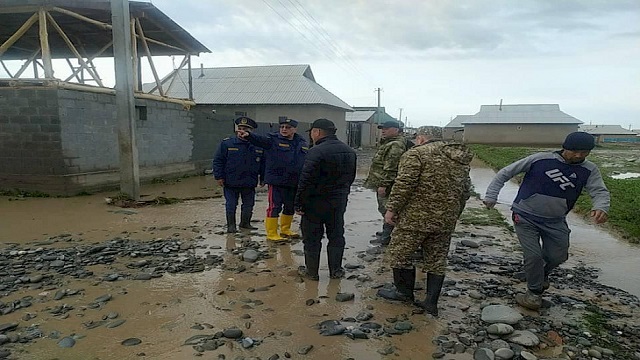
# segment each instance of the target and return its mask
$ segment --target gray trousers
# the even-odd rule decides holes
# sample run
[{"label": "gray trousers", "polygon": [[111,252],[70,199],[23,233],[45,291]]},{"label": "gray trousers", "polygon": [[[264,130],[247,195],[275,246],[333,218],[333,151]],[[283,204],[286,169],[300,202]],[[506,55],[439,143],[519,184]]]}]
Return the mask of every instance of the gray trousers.
[{"label": "gray trousers", "polygon": [[523,251],[524,265],[528,289],[533,293],[540,294],[543,292],[543,282],[552,270],[564,262],[568,259],[568,255],[570,231],[566,221],[552,222],[541,222],[526,218],[513,212],[512,218],[514,223],[514,227]]}]

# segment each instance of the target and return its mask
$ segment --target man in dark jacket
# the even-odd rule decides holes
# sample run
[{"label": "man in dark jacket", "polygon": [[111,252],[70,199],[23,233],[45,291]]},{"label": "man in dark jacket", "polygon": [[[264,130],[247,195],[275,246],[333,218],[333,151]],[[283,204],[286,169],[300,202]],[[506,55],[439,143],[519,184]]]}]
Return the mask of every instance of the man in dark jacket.
[{"label": "man in dark jacket", "polygon": [[[213,160],[213,174],[218,183],[223,189],[224,194],[227,225],[227,233],[233,233],[237,232],[235,215],[239,197],[242,199],[240,228],[252,230],[257,229],[250,224],[255,200],[255,188],[264,177],[263,149],[255,146],[238,136],[231,138],[225,138],[220,144]],[[247,117],[239,117],[235,121],[238,130],[250,132],[257,128],[257,122]]]},{"label": "man in dark jacket", "polygon": [[327,119],[319,119],[313,122],[310,131],[310,136],[314,143],[307,156],[301,173],[295,200],[295,211],[302,216],[301,226],[303,235],[303,239],[305,259],[305,267],[301,269],[302,274],[312,280],[319,280],[318,272],[321,250],[321,242],[326,228],[328,241],[327,250],[330,278],[340,278],[344,276],[342,261],[345,243],[344,234],[344,216],[351,185],[356,177],[356,155],[355,151],[336,137],[336,128],[334,123]]},{"label": "man in dark jacket", "polygon": [[[279,121],[280,127],[279,131],[263,136],[240,130],[237,135],[265,150],[265,174],[264,181],[268,186],[268,199],[269,203],[265,223],[268,241],[283,241],[287,238],[299,236],[291,228],[294,212],[294,199],[300,174],[308,148],[307,141],[296,133],[298,124],[295,119],[283,118]],[[278,215],[280,220],[280,231],[278,234]]]}]

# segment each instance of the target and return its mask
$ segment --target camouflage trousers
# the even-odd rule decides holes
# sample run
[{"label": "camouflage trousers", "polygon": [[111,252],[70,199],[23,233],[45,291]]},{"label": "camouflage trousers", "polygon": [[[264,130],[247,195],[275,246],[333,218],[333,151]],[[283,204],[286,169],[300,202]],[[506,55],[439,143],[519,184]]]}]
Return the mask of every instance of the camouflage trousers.
[{"label": "camouflage trousers", "polygon": [[413,254],[421,248],[423,251],[422,268],[424,272],[433,273],[439,275],[444,275],[446,271],[448,253],[451,240],[451,232],[419,232],[396,227],[391,235],[391,242],[386,250],[385,257],[386,262],[393,268],[412,269],[414,266],[411,259]]},{"label": "camouflage trousers", "polygon": [[387,195],[383,196],[379,195],[376,191],[377,205],[378,203],[378,210],[383,217],[385,217],[384,216],[386,212],[386,205],[388,200],[388,196]]}]

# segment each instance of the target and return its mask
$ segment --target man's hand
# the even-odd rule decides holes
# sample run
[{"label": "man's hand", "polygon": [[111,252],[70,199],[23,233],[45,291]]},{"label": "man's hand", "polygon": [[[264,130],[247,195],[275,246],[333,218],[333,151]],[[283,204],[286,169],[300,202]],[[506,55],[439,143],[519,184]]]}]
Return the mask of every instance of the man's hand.
[{"label": "man's hand", "polygon": [[217,182],[219,186],[223,187],[224,185],[224,179],[217,179]]},{"label": "man's hand", "polygon": [[595,223],[597,224],[601,224],[605,223],[608,219],[608,214],[605,212],[601,210],[593,210],[589,213]]},{"label": "man's hand", "polygon": [[386,196],[386,187],[378,187],[377,190],[377,194],[382,197]]},{"label": "man's hand", "polygon": [[391,225],[396,225],[397,218],[397,214],[391,211],[386,211],[384,218],[385,222]]},{"label": "man's hand", "polygon": [[241,138],[245,139],[249,136],[249,132],[244,130],[237,130],[236,133],[239,138]]},{"label": "man's hand", "polygon": [[484,201],[483,199],[483,203],[487,209],[491,209],[495,207],[496,203],[496,201],[489,200],[485,199]]}]

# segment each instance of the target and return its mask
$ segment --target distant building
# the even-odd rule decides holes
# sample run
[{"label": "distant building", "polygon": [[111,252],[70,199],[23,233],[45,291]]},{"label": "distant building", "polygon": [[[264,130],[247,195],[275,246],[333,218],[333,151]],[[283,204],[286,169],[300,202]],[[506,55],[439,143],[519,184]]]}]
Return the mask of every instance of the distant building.
[{"label": "distant building", "polygon": [[[257,133],[264,133],[278,130],[278,122],[280,117],[287,117],[300,121],[298,133],[303,136],[313,121],[319,118],[328,118],[336,124],[338,137],[343,141],[347,141],[347,127],[344,114],[353,110],[349,105],[316,82],[310,66],[304,65],[286,65],[202,68],[193,72],[193,97],[196,104],[196,109],[205,114],[212,125],[228,128],[227,134],[232,134],[234,130],[233,120],[239,116],[248,116],[258,122]],[[180,98],[188,96],[188,72],[184,70],[179,72],[177,78],[181,81],[172,81],[164,91],[170,96]],[[210,151],[212,155],[217,144],[212,142]],[[146,84],[145,88],[152,87],[156,84]],[[162,82],[169,82],[168,78]]]},{"label": "distant building", "polygon": [[459,140],[463,139],[464,125],[461,123],[474,115],[458,115],[451,120],[448,124],[444,126],[443,131],[443,138],[446,140],[450,140],[455,139]]},{"label": "distant building", "polygon": [[619,125],[581,125],[579,130],[593,135],[597,143],[606,143],[629,142],[640,142],[640,139],[634,131],[625,129]]},{"label": "distant building", "polygon": [[558,104],[519,104],[515,105],[482,105],[479,112],[465,119],[461,122],[464,127],[464,141],[468,143],[491,144],[546,145],[560,145],[569,133],[577,131],[581,121],[561,111]]},{"label": "distant building", "polygon": [[379,131],[377,125],[386,121],[398,120],[386,113],[385,107],[380,107],[380,115],[376,117],[377,107],[352,107],[355,111],[351,113],[346,113],[346,121],[348,125],[347,135],[348,143],[351,147],[357,148],[364,147],[375,147],[378,141]]}]

